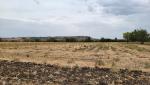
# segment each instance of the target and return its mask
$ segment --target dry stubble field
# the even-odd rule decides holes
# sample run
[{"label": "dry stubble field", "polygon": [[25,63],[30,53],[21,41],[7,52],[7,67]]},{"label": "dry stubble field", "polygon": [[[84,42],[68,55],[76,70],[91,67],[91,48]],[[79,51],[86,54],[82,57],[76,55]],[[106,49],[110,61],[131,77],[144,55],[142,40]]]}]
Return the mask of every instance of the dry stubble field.
[{"label": "dry stubble field", "polygon": [[[147,85],[150,83],[149,79],[150,79],[150,46],[149,42],[144,45],[137,44],[115,43],[104,43],[100,42],[84,43],[78,42],[80,43],[75,43],[55,42],[57,43],[51,42],[1,42],[0,45],[0,54],[1,66],[0,64],[1,71],[0,82],[4,83],[8,82],[8,80],[12,80],[13,81],[9,81],[12,85],[12,82],[16,82],[18,85],[19,80],[23,82],[30,83],[34,85],[36,83],[40,84],[47,83],[59,84],[70,85],[70,84],[75,85],[85,85],[83,84],[93,85],[97,84],[98,85],[107,85],[111,83],[113,83],[113,81],[120,81],[121,84],[126,85],[133,85],[134,83],[138,85]],[[149,73],[133,72],[129,72],[133,70],[142,70],[143,72],[147,72]],[[94,68],[93,67],[106,68],[110,68],[113,70],[107,69],[100,69]],[[129,70],[123,70],[123,74],[119,69],[125,69],[125,68]],[[82,67],[81,69],[77,69],[73,66],[78,67]],[[102,79],[102,81],[106,80],[106,82],[104,83],[99,81]],[[20,63],[22,62],[32,62],[30,63]],[[59,80],[59,76],[64,78]],[[48,73],[52,75],[53,77],[50,76],[50,79]],[[42,75],[38,76],[37,72]],[[21,72],[23,71],[26,73],[18,73]],[[91,78],[91,80],[86,80],[86,79]],[[70,69],[70,67],[73,67],[73,69]],[[82,73],[79,76],[78,73]],[[72,76],[68,76],[70,75],[74,75],[74,77]],[[50,80],[51,78],[56,80]],[[110,77],[110,80],[106,79]],[[55,65],[53,66],[48,66],[50,65]],[[36,81],[39,79],[41,81]],[[73,80],[71,82],[71,79],[75,79]],[[8,61],[3,61],[3,60],[7,60]],[[48,74],[44,74],[47,72]],[[14,70],[19,69],[16,71]],[[84,79],[81,78],[85,78],[85,80]],[[56,69],[54,70],[51,69]],[[114,72],[119,72],[117,73]],[[141,76],[146,76],[144,77]],[[33,78],[38,78],[36,79]]]},{"label": "dry stubble field", "polygon": [[96,67],[94,66],[102,67],[115,68],[113,69],[125,68],[133,70],[137,70],[150,71],[150,44],[143,45],[137,44],[116,43],[104,43],[100,42],[90,43],[75,43],[55,42],[1,42],[0,45],[0,59],[3,60],[9,60],[25,62],[32,62],[39,63],[44,64],[42,63],[50,64],[54,64],[62,66],[75,66],[77,65],[83,67],[87,66],[90,67]]}]

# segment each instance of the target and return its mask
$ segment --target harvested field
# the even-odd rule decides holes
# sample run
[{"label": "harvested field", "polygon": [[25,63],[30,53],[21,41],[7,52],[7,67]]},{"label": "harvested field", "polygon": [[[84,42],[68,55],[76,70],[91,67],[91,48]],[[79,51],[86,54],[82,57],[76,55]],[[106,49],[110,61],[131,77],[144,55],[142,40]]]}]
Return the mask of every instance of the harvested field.
[{"label": "harvested field", "polygon": [[56,64],[60,66],[70,66],[70,67],[78,65],[78,66],[83,67],[96,67],[94,66],[100,67],[104,67],[116,69],[122,69],[126,68],[130,70],[140,70],[148,72],[150,72],[150,44],[148,43],[147,43],[144,45],[137,44],[115,43],[103,43],[99,42],[85,43],[81,43],[83,42],[77,43],[55,42],[56,43],[50,42],[1,42],[0,45],[0,59],[3,60],[10,60],[24,62],[32,62],[42,64],[46,63],[47,64]]},{"label": "harvested field", "polygon": [[18,62],[2,60],[0,62],[0,84],[3,85],[45,85],[149,85],[150,83],[150,73],[148,73],[140,71],[130,71],[126,69],[117,71],[117,72],[112,71],[112,69],[106,68],[97,68],[81,67],[83,68],[77,67],[78,66],[72,68],[68,67],[62,67],[55,65],[42,64],[28,63]]},{"label": "harvested field", "polygon": [[102,43],[98,42],[86,43],[68,43],[58,42],[54,43],[46,42],[1,42],[0,45],[0,84],[5,85],[61,85],[149,85],[150,83],[150,44],[146,43],[145,45],[136,44],[134,43],[130,44],[122,43]]}]

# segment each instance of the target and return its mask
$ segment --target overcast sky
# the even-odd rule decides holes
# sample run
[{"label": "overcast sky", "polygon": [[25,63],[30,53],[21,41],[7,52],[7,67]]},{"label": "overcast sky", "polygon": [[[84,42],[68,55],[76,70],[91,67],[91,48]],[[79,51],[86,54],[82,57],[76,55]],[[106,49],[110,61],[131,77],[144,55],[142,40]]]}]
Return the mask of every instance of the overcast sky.
[{"label": "overcast sky", "polygon": [[136,28],[142,28],[147,29],[150,33],[150,0],[0,0],[0,37],[13,37],[34,36],[76,36],[80,35],[87,36],[91,36],[97,38],[103,37],[112,38],[116,37],[121,38],[122,38],[122,33],[127,31],[131,31],[135,29]]}]

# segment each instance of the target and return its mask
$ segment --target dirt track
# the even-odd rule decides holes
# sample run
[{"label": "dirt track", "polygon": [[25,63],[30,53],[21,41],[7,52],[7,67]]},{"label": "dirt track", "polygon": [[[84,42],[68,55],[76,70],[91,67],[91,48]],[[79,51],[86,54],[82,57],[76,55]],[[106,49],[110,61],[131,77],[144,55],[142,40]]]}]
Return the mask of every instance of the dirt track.
[{"label": "dirt track", "polygon": [[119,85],[117,84],[126,85],[150,85],[150,73],[143,72],[139,71],[135,71],[121,70],[117,72],[115,72],[108,68],[97,68],[81,67],[83,68],[75,67],[71,68],[67,67],[61,67],[54,65],[38,64],[32,63],[28,63],[9,61],[0,61],[0,84],[7,85],[44,85],[42,84],[49,85]]}]

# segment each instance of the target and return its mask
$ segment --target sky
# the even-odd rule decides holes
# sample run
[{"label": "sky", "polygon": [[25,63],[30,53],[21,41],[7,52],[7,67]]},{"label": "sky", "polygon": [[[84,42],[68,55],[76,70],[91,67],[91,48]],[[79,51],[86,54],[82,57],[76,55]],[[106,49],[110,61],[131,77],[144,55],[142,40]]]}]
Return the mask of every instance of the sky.
[{"label": "sky", "polygon": [[122,33],[129,31],[133,31],[134,29],[141,28],[148,30],[150,33],[150,0],[0,0],[0,37],[28,37],[32,36],[36,37],[53,36],[90,36],[95,38],[99,38],[103,37],[108,38],[122,38]]}]

